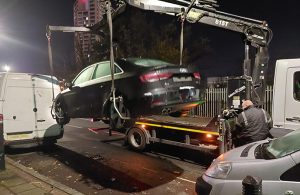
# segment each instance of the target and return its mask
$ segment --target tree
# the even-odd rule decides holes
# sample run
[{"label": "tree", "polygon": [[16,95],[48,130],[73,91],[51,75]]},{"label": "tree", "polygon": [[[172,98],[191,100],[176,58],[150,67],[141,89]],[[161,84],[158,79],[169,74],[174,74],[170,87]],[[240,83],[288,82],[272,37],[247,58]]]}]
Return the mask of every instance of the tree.
[{"label": "tree", "polygon": [[[117,18],[114,22],[113,36],[115,45],[115,56],[120,57],[132,57],[155,58],[178,64],[180,59],[180,44],[179,40],[180,34],[180,23],[176,17],[172,17],[165,15],[160,15],[156,13],[144,11],[131,7],[127,7],[126,11]],[[183,53],[183,59],[184,63],[190,63],[210,52],[209,40],[198,35],[194,36],[192,25],[186,24],[184,30],[184,37],[185,41]],[[108,29],[104,29],[104,36],[101,38],[101,42],[94,45],[95,52],[93,54],[93,59],[103,60],[104,59],[109,59],[109,34]]]}]

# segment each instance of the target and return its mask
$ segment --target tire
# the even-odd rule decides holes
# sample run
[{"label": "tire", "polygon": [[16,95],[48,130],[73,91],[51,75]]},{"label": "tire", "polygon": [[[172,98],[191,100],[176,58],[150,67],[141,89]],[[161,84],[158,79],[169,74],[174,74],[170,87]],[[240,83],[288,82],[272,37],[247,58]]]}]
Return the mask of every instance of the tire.
[{"label": "tire", "polygon": [[68,124],[70,121],[70,117],[68,117],[66,113],[65,113],[61,107],[61,103],[59,101],[55,103],[55,109],[54,107],[55,111],[57,125],[58,124],[62,126]]},{"label": "tire", "polygon": [[127,135],[127,141],[131,149],[135,150],[136,151],[141,152],[145,150],[147,145],[146,142],[146,137],[144,132],[140,129],[136,127],[134,127],[130,129]]},{"label": "tire", "polygon": [[[111,129],[116,130],[123,130],[128,127],[130,126],[130,120],[127,120],[121,119],[117,112],[114,108],[113,102],[111,102],[110,107],[110,115],[109,113],[110,118],[109,122],[110,126]],[[129,117],[130,117],[130,113],[129,111],[124,105],[122,101],[117,101],[116,103],[116,107],[117,107],[122,116]]]}]

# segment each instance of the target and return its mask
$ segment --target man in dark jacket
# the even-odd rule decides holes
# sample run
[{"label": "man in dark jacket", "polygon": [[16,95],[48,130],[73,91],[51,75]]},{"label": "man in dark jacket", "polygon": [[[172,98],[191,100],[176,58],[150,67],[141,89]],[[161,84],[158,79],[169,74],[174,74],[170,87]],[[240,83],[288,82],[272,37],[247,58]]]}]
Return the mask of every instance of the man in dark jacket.
[{"label": "man in dark jacket", "polygon": [[252,102],[253,101],[248,100],[244,100],[242,104],[243,112],[240,113],[237,118],[236,125],[236,132],[235,145],[236,147],[244,145],[252,142],[261,140],[265,139],[270,135],[269,131],[272,127],[272,121],[270,116],[264,109],[255,107]]}]

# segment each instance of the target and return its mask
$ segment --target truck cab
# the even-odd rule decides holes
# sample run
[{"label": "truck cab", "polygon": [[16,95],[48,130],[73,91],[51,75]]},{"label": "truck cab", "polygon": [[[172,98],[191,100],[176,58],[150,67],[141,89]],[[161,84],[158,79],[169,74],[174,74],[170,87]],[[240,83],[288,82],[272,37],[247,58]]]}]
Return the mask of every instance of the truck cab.
[{"label": "truck cab", "polygon": [[273,123],[274,128],[280,128],[294,130],[300,129],[300,58],[298,59],[285,59],[277,60],[276,65],[274,78],[273,99],[272,113]]}]

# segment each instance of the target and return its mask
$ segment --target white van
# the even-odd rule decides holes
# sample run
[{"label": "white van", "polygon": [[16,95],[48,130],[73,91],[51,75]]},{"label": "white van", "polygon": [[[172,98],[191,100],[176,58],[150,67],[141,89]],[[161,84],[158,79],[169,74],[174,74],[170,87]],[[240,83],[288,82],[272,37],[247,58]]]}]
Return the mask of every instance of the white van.
[{"label": "white van", "polygon": [[2,72],[0,76],[0,130],[3,129],[3,132],[5,145],[11,145],[31,143],[55,143],[57,139],[61,138],[63,135],[63,128],[57,124],[55,119],[52,118],[51,112],[52,100],[60,91],[57,79],[48,75],[39,75],[35,74]]}]

